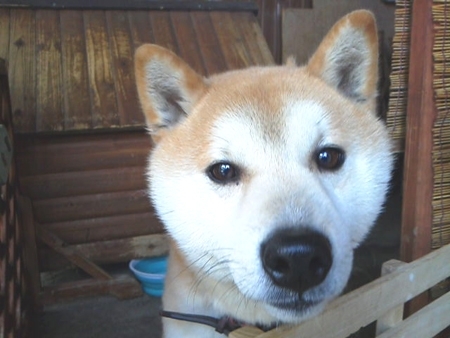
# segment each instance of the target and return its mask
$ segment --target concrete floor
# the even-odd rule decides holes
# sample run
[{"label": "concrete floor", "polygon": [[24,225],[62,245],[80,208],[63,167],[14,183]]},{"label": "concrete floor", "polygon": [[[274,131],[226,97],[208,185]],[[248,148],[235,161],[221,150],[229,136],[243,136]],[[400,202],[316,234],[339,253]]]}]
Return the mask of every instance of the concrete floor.
[{"label": "concrete floor", "polygon": [[[139,298],[121,301],[111,297],[101,297],[81,300],[48,307],[41,313],[35,316],[36,338],[134,338],[138,337],[157,338],[161,337],[161,326],[158,314],[160,307],[160,299],[145,295]],[[369,237],[357,251],[355,255],[355,264],[352,277],[347,288],[347,291],[360,286],[378,277],[383,262],[398,257],[398,253],[400,234],[400,221],[401,201],[400,190],[399,186],[394,186],[384,212],[379,219],[377,224]],[[372,337],[373,328],[368,328],[352,336],[352,338],[361,338]]]}]

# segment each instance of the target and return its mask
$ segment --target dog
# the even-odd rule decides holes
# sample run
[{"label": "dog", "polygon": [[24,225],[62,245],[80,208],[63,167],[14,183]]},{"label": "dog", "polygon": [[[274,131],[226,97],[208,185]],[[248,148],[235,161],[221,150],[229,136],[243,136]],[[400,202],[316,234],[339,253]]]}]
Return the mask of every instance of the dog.
[{"label": "dog", "polygon": [[[383,207],[393,167],[393,151],[386,127],[376,114],[378,70],[378,43],[375,19],[369,11],[359,10],[346,15],[332,27],[306,65],[299,68],[291,61],[281,66],[254,67],[231,71],[204,78],[168,49],[149,44],[140,46],[135,53],[135,73],[139,98],[149,132],[154,142],[148,165],[149,194],[170,238],[170,252],[162,308],[179,316],[223,318],[232,318],[235,322],[268,327],[284,324],[295,324],[319,313],[327,303],[343,291],[352,269],[353,251],[367,235]],[[213,327],[172,318],[163,318],[163,337],[220,337]]]}]

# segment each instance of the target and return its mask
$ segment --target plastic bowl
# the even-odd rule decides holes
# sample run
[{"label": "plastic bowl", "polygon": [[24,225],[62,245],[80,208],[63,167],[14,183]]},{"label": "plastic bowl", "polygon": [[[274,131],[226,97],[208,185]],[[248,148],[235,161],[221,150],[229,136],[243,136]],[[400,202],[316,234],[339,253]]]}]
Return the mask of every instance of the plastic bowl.
[{"label": "plastic bowl", "polygon": [[167,268],[167,257],[156,257],[154,258],[138,259],[130,261],[129,266],[130,269],[141,284],[144,292],[150,295],[158,297],[162,296],[163,291],[164,287],[164,281]]}]

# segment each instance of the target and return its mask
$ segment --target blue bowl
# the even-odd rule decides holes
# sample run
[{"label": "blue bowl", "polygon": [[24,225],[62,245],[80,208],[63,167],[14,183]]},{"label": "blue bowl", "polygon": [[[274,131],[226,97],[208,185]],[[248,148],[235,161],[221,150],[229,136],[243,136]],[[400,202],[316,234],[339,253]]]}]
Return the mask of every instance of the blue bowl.
[{"label": "blue bowl", "polygon": [[130,261],[129,266],[130,270],[134,273],[135,277],[141,282],[144,292],[152,296],[161,297],[163,292],[165,275],[167,270],[167,257],[156,257],[154,258],[138,259]]}]

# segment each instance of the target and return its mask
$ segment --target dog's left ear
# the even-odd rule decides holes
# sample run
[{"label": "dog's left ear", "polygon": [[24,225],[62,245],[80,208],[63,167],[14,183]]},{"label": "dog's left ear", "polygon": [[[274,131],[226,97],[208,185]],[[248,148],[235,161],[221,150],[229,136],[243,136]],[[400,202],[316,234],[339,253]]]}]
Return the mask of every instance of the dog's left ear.
[{"label": "dog's left ear", "polygon": [[349,98],[358,102],[374,103],[377,93],[378,67],[378,41],[376,24],[374,16],[371,12],[364,10],[359,10],[350,13],[338,21],[331,29],[325,37],[312,57],[307,65],[307,69],[316,76],[320,77],[328,84],[336,89]]}]

